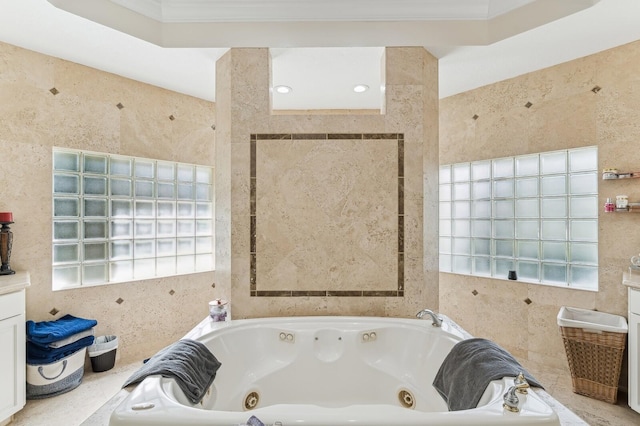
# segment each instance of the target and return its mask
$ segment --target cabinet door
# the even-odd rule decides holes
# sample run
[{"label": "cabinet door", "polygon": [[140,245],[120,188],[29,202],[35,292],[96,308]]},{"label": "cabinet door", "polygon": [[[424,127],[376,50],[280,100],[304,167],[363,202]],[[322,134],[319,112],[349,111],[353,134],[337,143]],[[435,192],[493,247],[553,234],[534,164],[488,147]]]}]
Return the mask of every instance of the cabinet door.
[{"label": "cabinet door", "polygon": [[25,315],[22,314],[0,321],[0,422],[8,418],[22,408],[25,404]]},{"label": "cabinet door", "polygon": [[628,338],[629,344],[629,355],[628,360],[629,364],[628,368],[629,376],[629,382],[628,405],[635,411],[640,412],[640,361],[639,344],[638,340],[640,339],[640,314],[629,312],[629,334]]}]

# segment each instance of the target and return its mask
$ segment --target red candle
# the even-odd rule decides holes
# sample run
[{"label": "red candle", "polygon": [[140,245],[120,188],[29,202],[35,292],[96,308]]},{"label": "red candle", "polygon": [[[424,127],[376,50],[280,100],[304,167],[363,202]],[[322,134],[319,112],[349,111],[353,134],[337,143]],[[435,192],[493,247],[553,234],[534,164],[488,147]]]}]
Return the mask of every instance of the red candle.
[{"label": "red candle", "polygon": [[13,217],[12,212],[0,212],[0,223],[13,222]]}]

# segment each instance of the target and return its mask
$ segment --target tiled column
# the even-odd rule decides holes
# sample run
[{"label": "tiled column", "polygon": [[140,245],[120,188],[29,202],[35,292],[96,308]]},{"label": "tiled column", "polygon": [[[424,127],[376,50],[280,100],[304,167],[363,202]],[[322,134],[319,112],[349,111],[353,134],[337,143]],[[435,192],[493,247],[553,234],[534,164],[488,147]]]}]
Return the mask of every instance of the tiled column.
[{"label": "tiled column", "polygon": [[[216,103],[217,107],[216,142],[216,281],[220,295],[235,302],[248,292],[249,280],[248,254],[249,250],[249,133],[259,128],[258,122],[267,120],[269,113],[269,58],[267,49],[232,49],[216,63]],[[232,292],[232,282],[237,288],[245,285],[246,291]]]},{"label": "tiled column", "polygon": [[[216,279],[220,292],[231,298],[233,317],[330,314],[411,316],[422,307],[437,308],[438,293],[436,229],[432,224],[437,222],[437,60],[422,48],[388,48],[386,56],[386,110],[384,114],[346,114],[270,115],[270,63],[268,49],[232,49],[217,64],[216,205]],[[423,203],[425,189],[434,200]],[[434,258],[424,260],[425,246]],[[423,228],[424,217],[428,218],[429,227]],[[424,242],[423,229],[427,230],[428,242]]]},{"label": "tiled column", "polygon": [[[405,209],[407,213],[405,221],[406,267],[406,288],[409,299],[432,309],[438,309],[438,149],[438,107],[439,103],[438,90],[438,60],[424,49],[416,47],[386,48],[384,66],[385,90],[386,101],[385,106],[386,125],[388,130],[402,131],[405,135]],[[417,305],[405,302],[395,315],[410,314]]]}]

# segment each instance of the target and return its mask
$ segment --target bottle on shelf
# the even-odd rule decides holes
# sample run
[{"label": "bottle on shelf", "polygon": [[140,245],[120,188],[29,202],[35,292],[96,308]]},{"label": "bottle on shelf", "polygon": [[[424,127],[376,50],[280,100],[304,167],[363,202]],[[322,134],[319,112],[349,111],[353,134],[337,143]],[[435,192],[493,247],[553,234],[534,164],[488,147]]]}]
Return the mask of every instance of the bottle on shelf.
[{"label": "bottle on shelf", "polygon": [[606,168],[602,170],[604,171],[602,176],[603,180],[616,179],[618,178],[618,170],[614,168]]},{"label": "bottle on shelf", "polygon": [[612,199],[613,198],[607,198],[605,203],[604,208],[605,212],[614,212],[615,210],[615,205]]},{"label": "bottle on shelf", "polygon": [[629,204],[627,195],[618,195],[617,194],[615,204],[616,202],[616,210],[625,210],[625,212],[628,208],[628,204]]}]

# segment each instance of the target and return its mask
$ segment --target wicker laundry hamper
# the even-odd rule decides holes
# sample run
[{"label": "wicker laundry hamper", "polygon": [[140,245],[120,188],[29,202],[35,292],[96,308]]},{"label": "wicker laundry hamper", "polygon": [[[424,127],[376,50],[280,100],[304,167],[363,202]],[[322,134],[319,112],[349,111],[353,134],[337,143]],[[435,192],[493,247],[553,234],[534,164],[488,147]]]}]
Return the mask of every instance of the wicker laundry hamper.
[{"label": "wicker laundry hamper", "polygon": [[623,355],[625,347],[628,329],[627,323],[624,317],[595,311],[566,307],[562,307],[557,318],[561,332],[572,379],[573,392],[613,404],[617,403],[617,394]]}]

